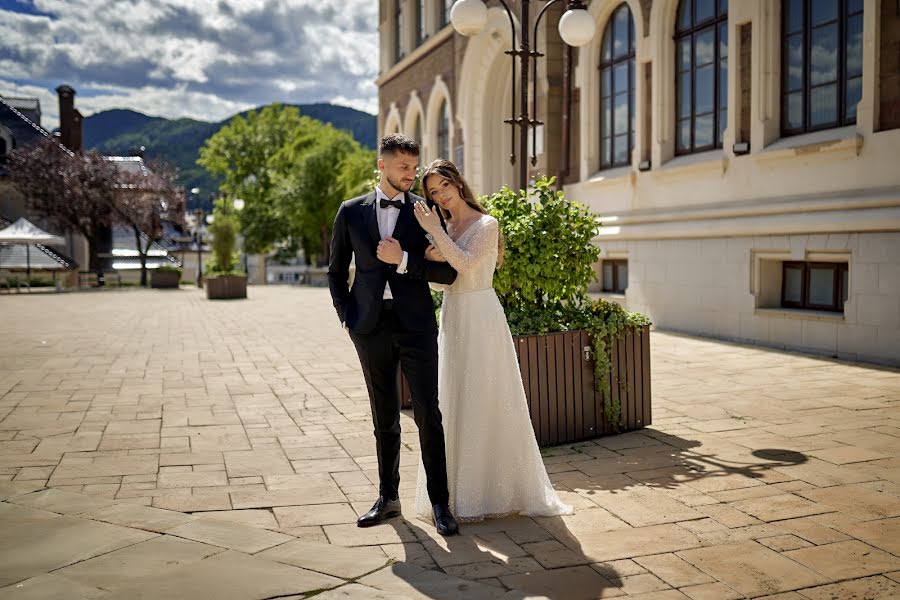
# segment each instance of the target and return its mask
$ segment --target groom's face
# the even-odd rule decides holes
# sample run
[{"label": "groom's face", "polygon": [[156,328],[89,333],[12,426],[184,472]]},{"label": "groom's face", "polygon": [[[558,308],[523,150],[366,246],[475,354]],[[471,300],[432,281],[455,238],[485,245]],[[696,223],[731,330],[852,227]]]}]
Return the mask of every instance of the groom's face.
[{"label": "groom's face", "polygon": [[385,154],[379,159],[378,164],[382,174],[382,180],[387,182],[391,187],[400,192],[408,192],[415,180],[419,163],[419,157],[417,156],[399,152],[394,154]]}]

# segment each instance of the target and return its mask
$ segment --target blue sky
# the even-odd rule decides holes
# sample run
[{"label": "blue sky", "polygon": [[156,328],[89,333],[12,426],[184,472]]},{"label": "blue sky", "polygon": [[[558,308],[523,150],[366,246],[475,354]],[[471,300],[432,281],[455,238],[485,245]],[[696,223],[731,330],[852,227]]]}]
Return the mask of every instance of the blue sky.
[{"label": "blue sky", "polygon": [[244,109],[276,101],[293,103],[334,102],[374,113],[377,109],[377,90],[374,83],[378,68],[377,1],[371,0],[0,0],[0,95],[39,97],[46,127],[56,127],[59,118],[54,88],[64,82],[77,89],[76,105],[84,115],[111,108],[129,108],[153,115],[218,120]]}]

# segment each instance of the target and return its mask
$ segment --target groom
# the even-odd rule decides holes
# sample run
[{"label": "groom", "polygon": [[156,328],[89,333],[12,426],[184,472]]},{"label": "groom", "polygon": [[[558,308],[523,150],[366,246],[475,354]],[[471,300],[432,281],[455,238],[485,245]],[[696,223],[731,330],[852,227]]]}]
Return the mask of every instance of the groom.
[{"label": "groom", "polygon": [[[417,173],[419,150],[418,143],[402,134],[384,136],[381,142],[378,163],[382,178],[375,190],[367,195],[345,201],[338,210],[333,227],[328,275],[330,291],[339,318],[355,345],[368,389],[375,435],[380,485],[379,496],[372,509],[357,519],[358,527],[372,526],[401,514],[398,492],[401,437],[400,420],[400,401],[396,383],[399,363],[410,386],[415,421],[418,426],[423,465],[427,476],[427,488],[438,534],[451,535],[458,533],[458,526],[448,507],[449,498],[444,434],[438,402],[438,368],[437,327],[428,281],[451,284],[458,274],[448,263],[427,261],[423,256],[429,244],[413,213],[414,203],[423,199],[409,192]],[[355,279],[352,287],[348,287],[351,255],[355,255]]]}]

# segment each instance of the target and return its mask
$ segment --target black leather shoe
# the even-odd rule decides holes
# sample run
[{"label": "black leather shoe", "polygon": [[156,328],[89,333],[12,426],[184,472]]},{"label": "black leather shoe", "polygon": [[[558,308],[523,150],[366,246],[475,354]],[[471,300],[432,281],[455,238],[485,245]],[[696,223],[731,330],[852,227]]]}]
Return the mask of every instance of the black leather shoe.
[{"label": "black leather shoe", "polygon": [[444,536],[450,536],[458,534],[458,526],[457,522],[451,513],[447,505],[437,504],[433,506],[434,522],[438,533]]},{"label": "black leather shoe", "polygon": [[368,527],[377,525],[389,518],[396,517],[401,515],[401,505],[399,499],[391,500],[383,496],[379,496],[372,509],[358,518],[357,523],[358,527]]}]

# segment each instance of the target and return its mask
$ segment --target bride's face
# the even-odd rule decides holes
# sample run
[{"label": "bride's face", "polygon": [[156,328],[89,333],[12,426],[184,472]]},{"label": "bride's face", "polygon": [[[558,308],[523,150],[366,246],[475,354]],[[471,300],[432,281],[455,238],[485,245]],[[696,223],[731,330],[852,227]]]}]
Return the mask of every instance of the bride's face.
[{"label": "bride's face", "polygon": [[464,200],[461,197],[459,188],[453,185],[451,181],[438,175],[430,175],[424,183],[427,193],[430,199],[436,203],[442,208],[448,211],[455,211]]}]

